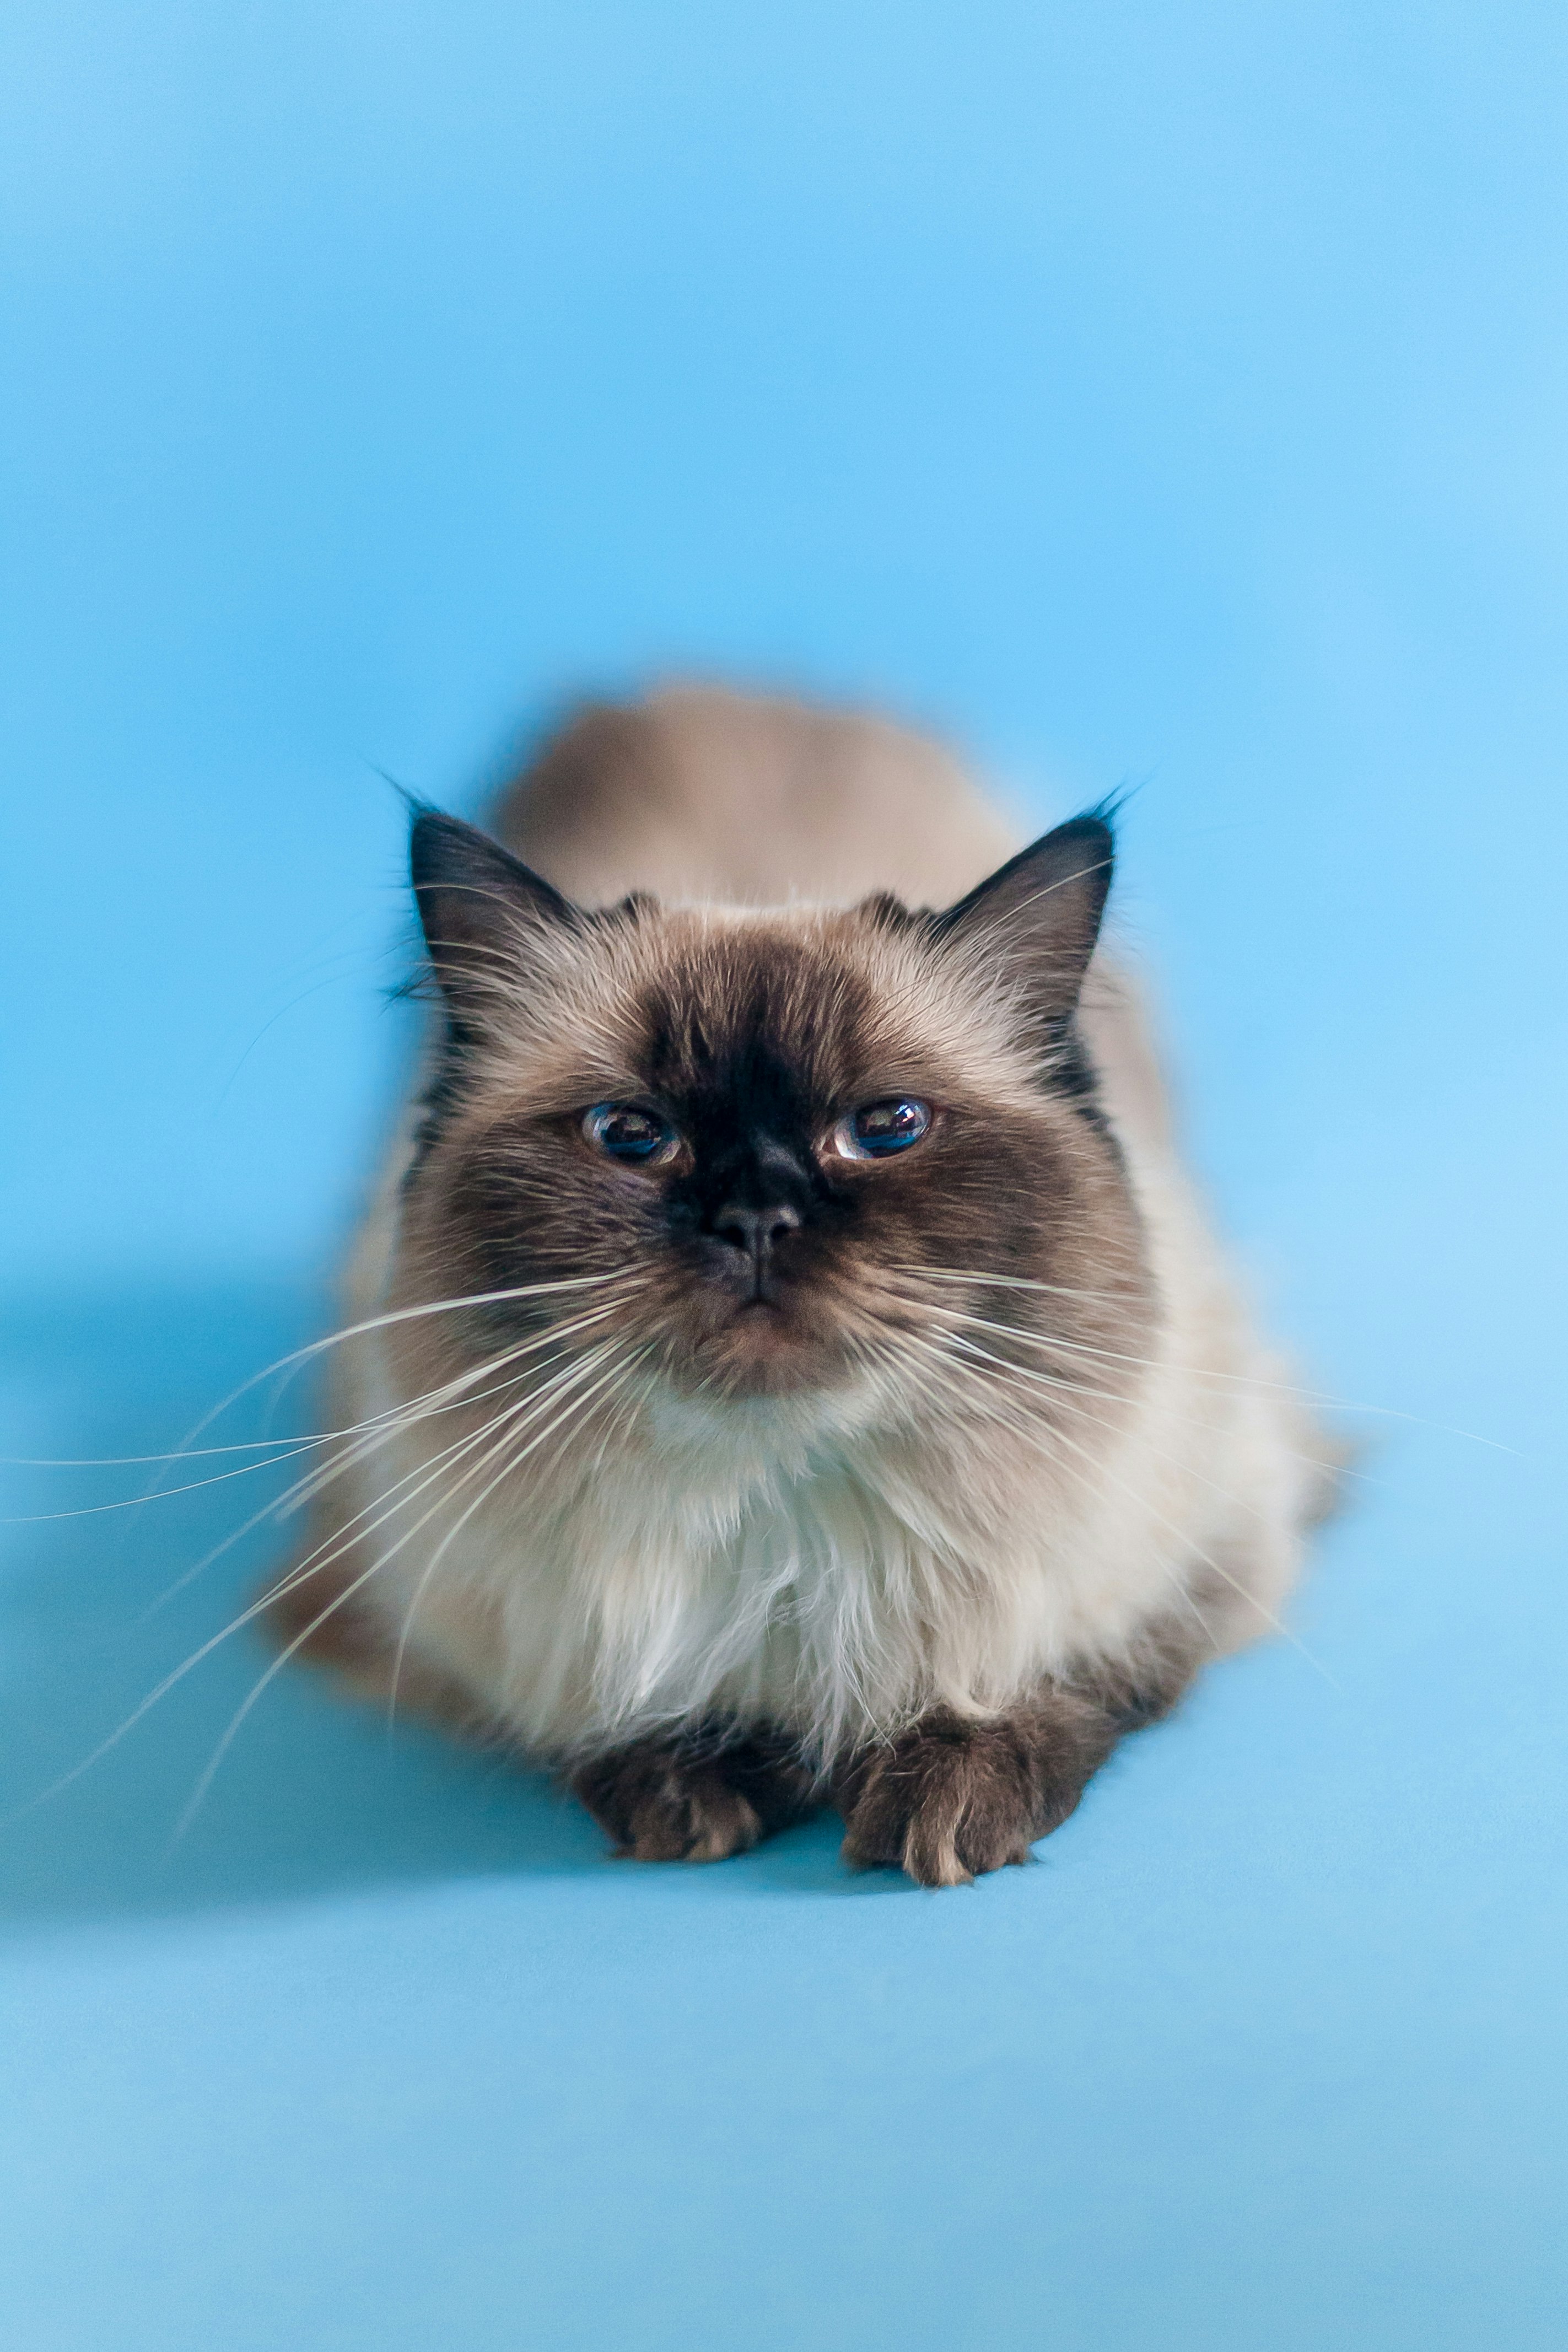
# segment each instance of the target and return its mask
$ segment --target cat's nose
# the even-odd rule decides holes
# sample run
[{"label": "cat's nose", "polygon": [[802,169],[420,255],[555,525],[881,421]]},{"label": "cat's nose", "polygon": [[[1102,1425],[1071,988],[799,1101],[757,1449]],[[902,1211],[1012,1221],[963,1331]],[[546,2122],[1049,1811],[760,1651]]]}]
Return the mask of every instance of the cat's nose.
[{"label": "cat's nose", "polygon": [[800,1226],[800,1215],[785,1202],[755,1209],[730,1203],[721,1208],[713,1218],[713,1235],[747,1257],[758,1276],[779,1240]]}]

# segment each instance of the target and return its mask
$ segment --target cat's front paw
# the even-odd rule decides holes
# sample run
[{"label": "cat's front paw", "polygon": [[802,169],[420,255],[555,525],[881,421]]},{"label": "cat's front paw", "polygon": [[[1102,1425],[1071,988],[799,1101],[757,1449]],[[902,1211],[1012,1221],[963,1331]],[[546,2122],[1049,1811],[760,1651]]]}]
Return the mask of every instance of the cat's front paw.
[{"label": "cat's front paw", "polygon": [[580,1765],[570,1774],[570,1789],[615,1843],[619,1854],[644,1861],[716,1861],[742,1853],[810,1811],[810,1785],[804,1775],[747,1743],[696,1749],[668,1742],[646,1739]]},{"label": "cat's front paw", "polygon": [[1076,1805],[1087,1772],[1079,1772],[1070,1738],[1063,1753],[1052,1742],[1051,1724],[1038,1716],[967,1719],[937,1708],[891,1741],[864,1753],[847,1774],[841,1793],[847,1828],[842,1852],[845,1861],[859,1868],[898,1867],[922,1885],[958,1885],[998,1867],[1028,1862],[1031,1844],[1064,1820]]}]

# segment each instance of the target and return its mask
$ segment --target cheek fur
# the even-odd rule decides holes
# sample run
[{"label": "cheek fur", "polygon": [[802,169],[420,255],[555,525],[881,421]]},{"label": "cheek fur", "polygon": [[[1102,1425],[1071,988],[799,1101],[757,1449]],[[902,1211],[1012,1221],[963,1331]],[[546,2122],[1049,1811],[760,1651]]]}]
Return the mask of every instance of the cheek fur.
[{"label": "cheek fur", "polygon": [[594,1155],[568,1123],[517,1120],[494,1127],[471,1141],[457,1141],[444,1166],[434,1171],[430,1219],[477,1288],[501,1288],[639,1264],[657,1244],[664,1225],[663,1185],[658,1175],[631,1170]]},{"label": "cheek fur", "polygon": [[866,1268],[927,1265],[949,1271],[1019,1272],[1037,1264],[1060,1227],[1075,1220],[1085,1209],[1085,1160],[1097,1155],[1092,1143],[1066,1131],[1047,1113],[1035,1120],[983,1108],[945,1115],[941,1130],[929,1143],[893,1160],[855,1171],[855,1243]]}]

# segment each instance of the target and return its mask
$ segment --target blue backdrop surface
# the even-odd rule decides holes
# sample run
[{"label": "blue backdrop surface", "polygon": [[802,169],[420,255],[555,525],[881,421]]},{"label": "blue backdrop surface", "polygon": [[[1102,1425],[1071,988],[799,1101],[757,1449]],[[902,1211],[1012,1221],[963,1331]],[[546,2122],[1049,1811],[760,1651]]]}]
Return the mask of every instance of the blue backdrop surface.
[{"label": "blue backdrop surface", "polygon": [[[50,1795],[239,1605],[278,1539],[261,1525],[163,1596],[258,1507],[244,1477],[121,1510],[152,1471],[6,1468],[0,1612],[5,2074],[0,2309],[28,2352],[423,2352],[423,2347],[1106,2352],[1437,2352],[1558,2345],[1568,2284],[1563,1403],[1568,515],[1568,25],[1547,5],[719,5],[712,4],[15,5],[0,38],[7,257],[5,893],[0,1381],[9,1456],[155,1454],[246,1377],[311,1334],[407,1051],[399,805],[384,776],[467,807],[562,698],[681,669],[880,699],[966,743],[1029,819],[1132,782],[1117,922],[1160,978],[1197,1158],[1276,1325],[1376,1441],[1283,1640],[1215,1672],[1178,1718],[1130,1746],[1034,1866],[949,1895],[841,1873],[830,1822],[713,1871],[628,1870],[549,1790],[280,1678],[260,1696],[188,1829],[171,1832],[266,1660],[242,1631]],[[223,1424],[235,1442],[308,1407],[260,1392]]]}]

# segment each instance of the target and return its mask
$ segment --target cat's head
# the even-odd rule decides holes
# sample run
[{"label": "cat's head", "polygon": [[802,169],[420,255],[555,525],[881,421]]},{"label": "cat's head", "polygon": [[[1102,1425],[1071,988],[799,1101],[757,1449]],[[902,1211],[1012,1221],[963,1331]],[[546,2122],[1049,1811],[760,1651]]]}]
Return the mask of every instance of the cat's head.
[{"label": "cat's head", "polygon": [[443,1020],[434,1077],[404,1201],[404,1296],[483,1297],[471,1347],[554,1326],[567,1347],[601,1349],[687,1400],[920,1393],[1002,1344],[975,1324],[1104,1330],[1102,1306],[1124,1307],[1142,1284],[1138,1227],[1117,1148],[1100,1116],[1074,1017],[1111,877],[1112,834],[1098,814],[1058,827],[945,912],[912,910],[885,897],[846,908],[666,906],[639,896],[602,910],[578,908],[481,831],[428,812],[413,824],[412,873]]}]

